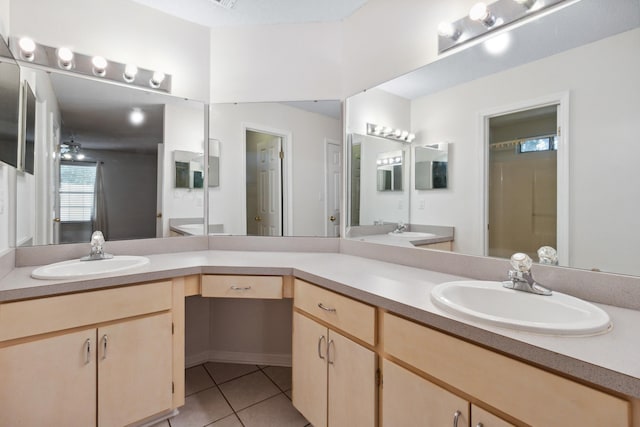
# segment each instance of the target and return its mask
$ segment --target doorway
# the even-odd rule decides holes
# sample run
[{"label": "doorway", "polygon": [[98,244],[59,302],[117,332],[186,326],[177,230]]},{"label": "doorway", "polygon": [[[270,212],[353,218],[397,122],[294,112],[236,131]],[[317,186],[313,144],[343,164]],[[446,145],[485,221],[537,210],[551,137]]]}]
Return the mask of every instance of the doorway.
[{"label": "doorway", "polygon": [[342,165],[342,146],[339,142],[325,138],[325,236],[330,237],[340,237],[341,212]]},{"label": "doorway", "polygon": [[537,261],[537,249],[542,246],[558,247],[558,113],[559,105],[553,104],[490,117],[488,121],[488,171],[487,175],[488,187],[488,227],[487,255],[508,259],[514,252],[524,252]]},{"label": "doorway", "polygon": [[282,236],[284,227],[283,218],[283,159],[284,155],[283,146],[283,136],[265,131],[245,129],[246,157],[246,225],[247,235],[260,236]]}]

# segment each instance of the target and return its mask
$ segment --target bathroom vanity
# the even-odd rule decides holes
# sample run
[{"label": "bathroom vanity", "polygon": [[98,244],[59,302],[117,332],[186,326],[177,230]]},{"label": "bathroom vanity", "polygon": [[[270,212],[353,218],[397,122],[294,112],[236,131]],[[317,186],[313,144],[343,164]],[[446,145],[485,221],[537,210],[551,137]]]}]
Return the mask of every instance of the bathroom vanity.
[{"label": "bathroom vanity", "polygon": [[[262,251],[242,251],[237,240],[229,236],[227,248],[149,255],[150,264],[123,274],[72,281],[30,279],[32,266],[14,268],[0,282],[0,358],[4,376],[0,389],[0,425],[13,425],[17,419],[37,420],[53,412],[61,417],[57,425],[73,425],[83,415],[89,425],[125,425],[169,416],[184,403],[184,369],[185,297],[293,299],[293,403],[314,426],[371,425],[416,425],[416,420],[428,420],[434,425],[483,426],[529,425],[640,426],[640,373],[637,362],[638,345],[634,329],[640,319],[639,311],[604,305],[615,326],[608,334],[586,337],[552,337],[493,327],[457,318],[433,306],[428,294],[435,285],[463,277],[351,255],[347,244],[341,253],[291,244],[289,251],[280,243]],[[461,256],[420,250],[426,265],[433,256]]]}]

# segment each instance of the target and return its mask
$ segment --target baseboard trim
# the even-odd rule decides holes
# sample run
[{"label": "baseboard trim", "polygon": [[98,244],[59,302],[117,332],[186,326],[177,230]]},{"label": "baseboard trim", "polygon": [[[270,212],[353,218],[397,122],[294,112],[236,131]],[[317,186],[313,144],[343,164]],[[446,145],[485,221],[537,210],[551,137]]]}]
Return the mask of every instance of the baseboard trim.
[{"label": "baseboard trim", "polygon": [[276,366],[284,366],[289,367],[293,364],[291,354],[278,354],[258,353],[234,352],[214,350],[207,351],[186,356],[185,361],[186,368],[209,362],[248,364]]}]

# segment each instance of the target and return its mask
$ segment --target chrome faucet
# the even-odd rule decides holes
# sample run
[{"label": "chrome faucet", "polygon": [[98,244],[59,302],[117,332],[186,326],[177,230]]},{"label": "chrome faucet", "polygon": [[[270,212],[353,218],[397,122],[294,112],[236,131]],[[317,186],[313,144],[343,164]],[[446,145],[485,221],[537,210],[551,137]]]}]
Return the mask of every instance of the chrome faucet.
[{"label": "chrome faucet", "polygon": [[88,261],[95,260],[108,259],[113,258],[113,255],[104,252],[104,248],[105,240],[102,231],[93,231],[90,242],[91,246],[90,254],[87,256],[81,258],[82,261]]},{"label": "chrome faucet", "polygon": [[544,287],[535,281],[530,270],[533,262],[529,256],[523,253],[516,253],[511,256],[510,262],[513,268],[508,273],[509,280],[503,282],[503,287],[535,294],[548,296],[552,294],[552,291]]},{"label": "chrome faucet", "polygon": [[407,230],[407,226],[401,221],[399,221],[394,231],[392,232],[397,233],[401,233]]}]

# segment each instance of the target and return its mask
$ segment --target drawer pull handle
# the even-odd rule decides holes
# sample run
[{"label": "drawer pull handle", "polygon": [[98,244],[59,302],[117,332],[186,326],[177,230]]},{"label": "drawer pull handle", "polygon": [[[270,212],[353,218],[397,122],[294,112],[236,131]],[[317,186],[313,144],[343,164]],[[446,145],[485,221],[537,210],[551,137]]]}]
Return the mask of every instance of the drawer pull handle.
[{"label": "drawer pull handle", "polygon": [[327,347],[327,360],[328,364],[333,365],[335,360],[331,358],[331,350],[332,346],[335,347],[335,344],[333,340],[329,340]]},{"label": "drawer pull handle", "polygon": [[322,354],[322,342],[327,340],[323,334],[319,339],[318,344],[318,354],[319,358],[324,360],[325,358]]},{"label": "drawer pull handle", "polygon": [[453,427],[458,427],[458,421],[459,419],[462,414],[459,410],[456,410],[454,414],[453,423]]},{"label": "drawer pull handle", "polygon": [[337,310],[334,308],[328,307],[326,306],[322,303],[318,303],[318,306],[319,308],[328,312],[335,313]]},{"label": "drawer pull handle", "polygon": [[91,340],[90,338],[85,341],[86,354],[85,352],[86,357],[85,360],[85,364],[89,364],[90,363],[91,355]]},{"label": "drawer pull handle", "polygon": [[232,285],[231,288],[231,290],[238,291],[246,291],[251,290],[251,286],[247,286],[243,287],[235,285]]},{"label": "drawer pull handle", "polygon": [[108,338],[109,337],[105,334],[102,339],[103,341],[103,357],[101,358],[106,359],[107,357],[108,339]]}]

